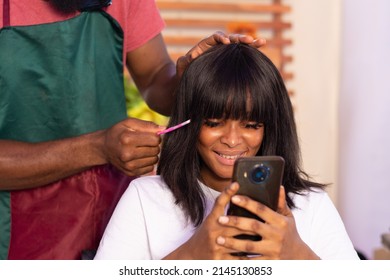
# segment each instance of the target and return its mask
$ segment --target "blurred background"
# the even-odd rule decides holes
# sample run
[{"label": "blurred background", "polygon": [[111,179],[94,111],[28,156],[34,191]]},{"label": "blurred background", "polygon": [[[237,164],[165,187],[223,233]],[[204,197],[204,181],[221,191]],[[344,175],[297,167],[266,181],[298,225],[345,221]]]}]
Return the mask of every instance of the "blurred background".
[{"label": "blurred background", "polygon": [[[174,61],[202,38],[219,29],[227,33],[245,33],[266,38],[268,43],[263,51],[270,57],[283,75],[293,103],[301,143],[303,168],[316,180],[331,184],[328,191],[343,219],[347,230],[357,250],[369,259],[389,258],[389,252],[382,242],[382,235],[390,233],[390,146],[390,1],[386,0],[236,0],[156,0],[167,25],[163,34]],[[139,96],[137,90],[127,76],[126,87],[129,115],[166,124],[167,118],[150,111]]]}]

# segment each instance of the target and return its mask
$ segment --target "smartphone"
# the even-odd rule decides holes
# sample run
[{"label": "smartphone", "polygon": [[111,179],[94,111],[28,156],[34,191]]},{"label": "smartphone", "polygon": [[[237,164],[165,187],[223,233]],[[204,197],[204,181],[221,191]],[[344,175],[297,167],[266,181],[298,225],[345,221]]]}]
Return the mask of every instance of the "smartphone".
[{"label": "smartphone", "polygon": [[[233,173],[232,181],[239,183],[240,187],[237,194],[248,196],[252,199],[257,201],[276,211],[278,203],[279,192],[282,182],[285,162],[283,158],[279,156],[256,156],[254,157],[246,157],[238,158],[235,162]],[[264,222],[262,219],[245,209],[231,203],[227,212],[228,215],[241,216],[252,218]],[[261,240],[261,236],[243,235],[234,236],[239,239],[249,239],[255,241]]]}]

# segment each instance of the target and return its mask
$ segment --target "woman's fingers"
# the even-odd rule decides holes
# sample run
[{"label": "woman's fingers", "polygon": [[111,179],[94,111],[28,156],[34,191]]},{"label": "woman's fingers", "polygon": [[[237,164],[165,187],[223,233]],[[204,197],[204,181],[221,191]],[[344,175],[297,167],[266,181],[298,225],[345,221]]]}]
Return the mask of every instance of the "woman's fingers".
[{"label": "woman's fingers", "polygon": [[250,198],[246,196],[236,195],[231,198],[231,202],[238,206],[243,208],[254,214],[267,223],[269,223],[277,218],[280,214],[284,216],[292,216],[292,213],[287,204],[285,191],[283,186],[280,187],[277,212],[275,211],[265,205]]},{"label": "woman's fingers", "polygon": [[235,195],[239,188],[239,185],[236,183],[232,183],[232,184],[224,189],[221,193],[216,200],[213,208],[211,212],[211,213],[215,214],[219,216],[224,215],[226,207],[230,202],[231,198]]},{"label": "woman's fingers", "polygon": [[290,208],[288,207],[286,199],[286,195],[285,190],[283,186],[281,186],[280,189],[278,203],[278,207],[277,212],[283,215],[284,216],[292,216],[292,213]]},{"label": "woman's fingers", "polygon": [[254,214],[261,219],[266,222],[272,219],[276,213],[276,212],[271,209],[265,205],[246,196],[238,195],[236,195],[232,197],[231,202],[238,206],[243,208]]},{"label": "woman's fingers", "polygon": [[261,221],[254,219],[235,216],[223,216],[219,217],[218,222],[223,225],[238,229],[240,234],[248,234],[253,235],[266,232],[267,228],[266,224]]}]

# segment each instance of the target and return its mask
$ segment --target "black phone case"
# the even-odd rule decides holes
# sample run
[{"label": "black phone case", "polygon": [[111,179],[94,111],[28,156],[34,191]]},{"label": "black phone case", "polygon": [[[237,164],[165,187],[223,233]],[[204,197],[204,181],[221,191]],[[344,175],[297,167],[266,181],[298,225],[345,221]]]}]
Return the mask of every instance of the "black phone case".
[{"label": "black phone case", "polygon": [[[278,209],[277,208],[280,186],[282,183],[284,168],[284,158],[277,156],[258,156],[254,157],[245,157],[237,159],[234,166],[232,181],[239,182],[240,188],[237,194],[244,195],[256,200],[274,210]],[[259,220],[263,222],[259,217],[244,209],[231,203],[227,212],[228,215],[241,216],[247,217]],[[261,240],[261,236],[243,235],[239,235],[235,238],[242,239],[248,239],[256,241]]]}]

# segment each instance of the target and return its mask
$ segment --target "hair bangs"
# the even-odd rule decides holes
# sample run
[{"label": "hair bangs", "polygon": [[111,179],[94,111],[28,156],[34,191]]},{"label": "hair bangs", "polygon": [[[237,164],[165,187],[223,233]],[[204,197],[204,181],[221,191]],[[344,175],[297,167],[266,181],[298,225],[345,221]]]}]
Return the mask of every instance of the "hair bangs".
[{"label": "hair bangs", "polygon": [[197,108],[193,108],[196,113],[204,119],[228,119],[254,121],[265,123],[272,119],[272,113],[273,107],[269,105],[269,95],[272,95],[272,88],[264,81],[259,80],[259,75],[252,72],[257,71],[251,64],[244,61],[233,61],[225,59],[223,64],[219,64],[219,68],[214,70],[214,76],[208,76],[206,81],[201,88],[197,90],[194,98],[199,98],[197,103]]},{"label": "hair bangs", "polygon": [[217,45],[209,51],[192,62],[191,66],[184,74],[185,78],[180,91],[188,101],[184,102],[190,106],[186,108],[187,116],[198,123],[205,119],[230,119],[260,122],[266,124],[272,124],[277,117],[275,108],[277,107],[277,81],[273,77],[272,71],[275,71],[268,65],[269,61],[263,61],[266,57],[258,51],[250,47],[237,44],[232,46],[224,45]]}]

